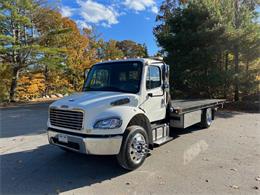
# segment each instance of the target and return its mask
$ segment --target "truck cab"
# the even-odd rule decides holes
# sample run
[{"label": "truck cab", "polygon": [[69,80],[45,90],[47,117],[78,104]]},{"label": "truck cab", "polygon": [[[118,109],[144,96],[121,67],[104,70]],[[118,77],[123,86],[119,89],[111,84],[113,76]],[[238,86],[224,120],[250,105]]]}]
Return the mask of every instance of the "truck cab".
[{"label": "truck cab", "polygon": [[[173,108],[169,93],[169,68],[161,59],[145,58],[138,58],[134,59],[127,59],[103,62],[93,65],[86,76],[82,92],[73,94],[57,101],[51,104],[49,108],[48,127],[48,134],[49,142],[67,151],[73,151],[86,154],[101,155],[116,155],[119,164],[124,168],[129,170],[133,170],[141,166],[150,150],[155,146],[168,142],[172,139],[169,135],[169,125],[182,120],[185,124],[185,114],[187,114]],[[201,122],[203,116],[212,118],[213,109],[209,106],[202,109],[195,114],[199,116],[199,120],[189,124]],[[197,109],[192,112],[199,111]]]}]

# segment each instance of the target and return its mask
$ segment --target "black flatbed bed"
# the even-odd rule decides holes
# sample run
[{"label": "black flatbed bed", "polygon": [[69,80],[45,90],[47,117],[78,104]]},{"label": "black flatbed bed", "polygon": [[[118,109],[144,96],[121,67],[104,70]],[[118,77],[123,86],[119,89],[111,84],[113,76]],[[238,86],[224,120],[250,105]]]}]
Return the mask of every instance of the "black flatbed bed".
[{"label": "black flatbed bed", "polygon": [[225,102],[227,100],[223,99],[181,99],[177,100],[171,100],[171,105],[172,109],[171,110],[173,113],[182,114],[202,109],[211,107],[215,107],[222,106]]}]

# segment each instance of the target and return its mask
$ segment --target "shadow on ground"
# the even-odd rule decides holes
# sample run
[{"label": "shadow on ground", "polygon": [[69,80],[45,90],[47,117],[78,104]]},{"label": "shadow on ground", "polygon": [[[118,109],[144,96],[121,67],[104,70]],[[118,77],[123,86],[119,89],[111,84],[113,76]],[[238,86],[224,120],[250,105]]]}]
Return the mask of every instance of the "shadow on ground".
[{"label": "shadow on ground", "polygon": [[237,111],[249,113],[260,113],[260,96],[258,95],[254,97],[256,99],[252,100],[246,100],[234,102],[227,102],[225,105],[224,103],[224,108],[227,110]]},{"label": "shadow on ground", "polygon": [[220,118],[227,119],[235,117],[237,115],[242,115],[247,113],[243,112],[231,111],[225,110],[220,110],[216,112],[215,115],[217,121],[217,118]]},{"label": "shadow on ground", "polygon": [[181,136],[182,135],[192,133],[196,131],[204,130],[208,130],[206,129],[201,128],[199,125],[194,125],[185,129],[175,128],[171,128],[170,132],[170,136],[174,138],[175,139]]},{"label": "shadow on ground", "polygon": [[[206,131],[210,129],[202,128],[201,127],[199,124],[197,124],[190,127],[183,129],[175,128],[171,128],[170,135],[171,137],[176,138],[180,137],[181,135],[186,134],[193,133],[193,132],[202,130]],[[218,122],[218,118],[227,119],[235,117],[237,115],[241,115],[246,114],[242,112],[230,111],[224,111],[222,110],[215,113],[215,121],[214,119],[213,123],[217,123]]]},{"label": "shadow on ground", "polygon": [[1,194],[51,194],[59,192],[63,192],[94,184],[103,182],[103,181],[112,179],[127,172],[118,166],[114,156],[89,156],[75,153],[65,152],[50,145],[44,145],[34,150],[5,154],[1,156],[1,165],[2,185]]}]

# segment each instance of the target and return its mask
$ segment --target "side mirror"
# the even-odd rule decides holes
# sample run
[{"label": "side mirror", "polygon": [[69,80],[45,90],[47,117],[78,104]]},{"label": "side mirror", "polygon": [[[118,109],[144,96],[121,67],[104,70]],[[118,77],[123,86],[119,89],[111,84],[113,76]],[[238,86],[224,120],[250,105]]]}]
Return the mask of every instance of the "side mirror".
[{"label": "side mirror", "polygon": [[84,80],[86,80],[89,72],[90,70],[88,67],[86,70],[85,68],[84,75]]}]

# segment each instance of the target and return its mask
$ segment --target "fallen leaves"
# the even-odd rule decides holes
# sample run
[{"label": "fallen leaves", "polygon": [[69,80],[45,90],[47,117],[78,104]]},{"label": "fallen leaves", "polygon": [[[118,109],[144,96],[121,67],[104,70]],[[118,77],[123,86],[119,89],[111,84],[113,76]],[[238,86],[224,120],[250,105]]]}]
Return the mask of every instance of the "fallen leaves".
[{"label": "fallen leaves", "polygon": [[159,185],[165,185],[167,183],[164,181],[160,181]]},{"label": "fallen leaves", "polygon": [[234,172],[238,171],[236,168],[232,168],[229,170],[234,171],[236,171]]},{"label": "fallen leaves", "polygon": [[230,185],[231,188],[235,189],[239,189],[239,186],[235,185]]}]

